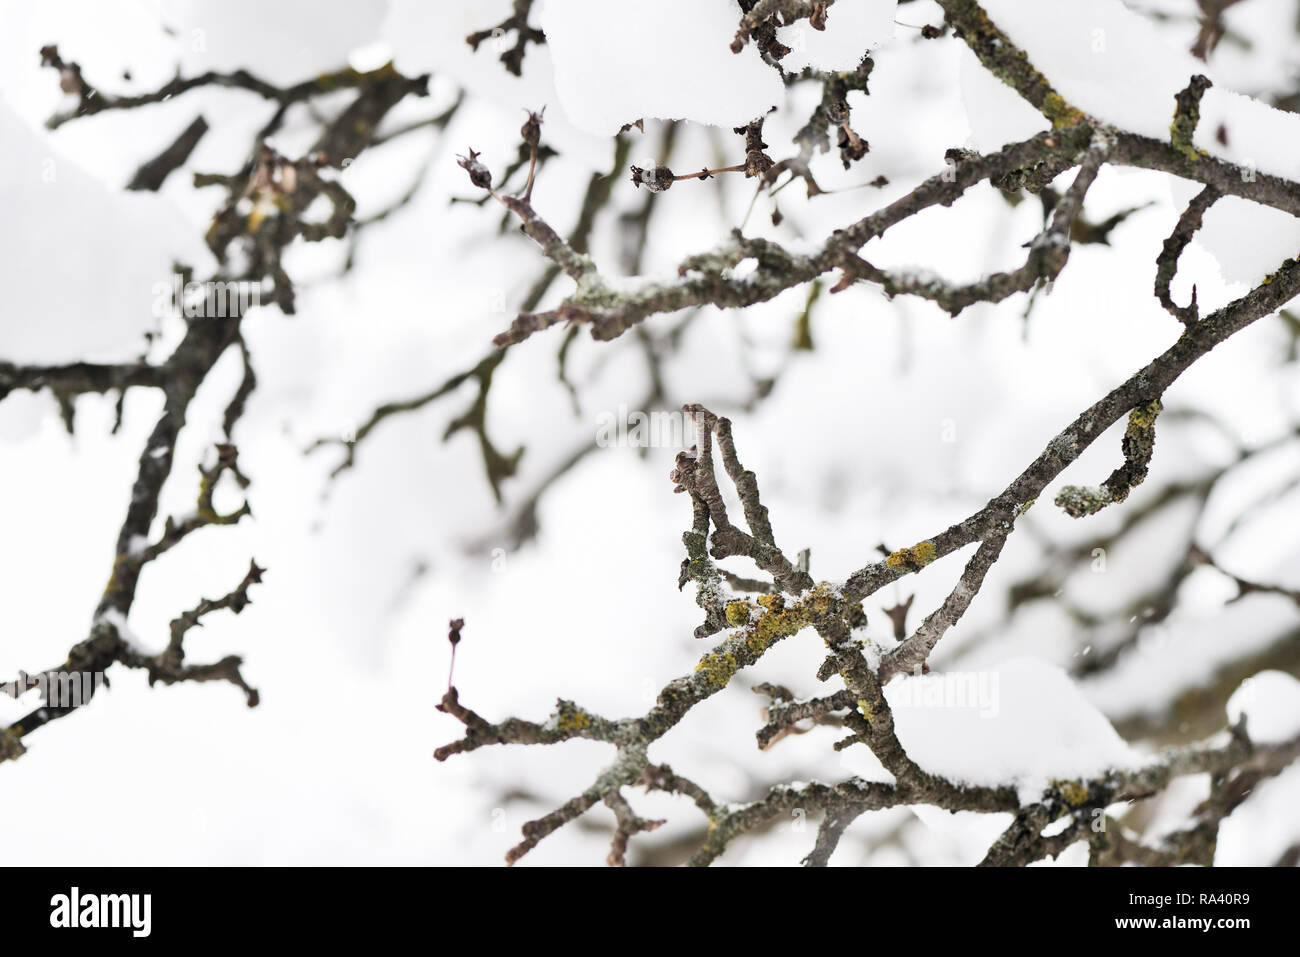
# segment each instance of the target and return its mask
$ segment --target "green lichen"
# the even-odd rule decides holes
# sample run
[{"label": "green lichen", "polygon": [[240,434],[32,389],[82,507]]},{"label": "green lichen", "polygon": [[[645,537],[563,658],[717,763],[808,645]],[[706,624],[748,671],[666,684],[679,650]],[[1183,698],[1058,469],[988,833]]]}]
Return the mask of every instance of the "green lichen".
[{"label": "green lichen", "polygon": [[1054,502],[1072,517],[1078,518],[1094,514],[1109,505],[1125,501],[1131,491],[1145,480],[1154,449],[1156,419],[1164,408],[1158,398],[1149,403],[1131,410],[1122,444],[1125,462],[1110,475],[1100,487],[1091,487],[1070,485],[1062,488]]},{"label": "green lichen", "polygon": [[1053,90],[1045,76],[1033,66],[1026,53],[1014,45],[992,21],[978,3],[961,3],[958,9],[949,8],[948,13],[958,35],[963,36],[986,68],[1036,106],[1052,123],[1054,128],[1061,129],[1075,125],[1086,120],[1086,116]]},{"label": "green lichen", "polygon": [[1073,518],[1079,518],[1094,514],[1114,502],[1114,498],[1107,489],[1096,487],[1068,485],[1061,489],[1053,502]]},{"label": "green lichen", "polygon": [[349,67],[337,72],[321,74],[313,82],[317,90],[324,92],[361,85],[371,82],[394,78],[398,75],[392,60],[371,71],[362,71]]},{"label": "green lichen", "polygon": [[1212,85],[1208,79],[1200,74],[1192,77],[1191,81],[1187,87],[1176,95],[1176,107],[1170,127],[1170,138],[1172,146],[1181,154],[1192,162],[1196,162],[1207,155],[1204,151],[1197,149],[1193,144],[1192,140],[1200,118],[1199,104],[1204,91]]},{"label": "green lichen", "polygon": [[8,728],[2,728],[0,732],[0,762],[16,759],[26,752],[19,735]]},{"label": "green lichen", "polygon": [[1278,277],[1282,273],[1293,267],[1297,264],[1297,260],[1289,258],[1283,262],[1278,270],[1265,276],[1260,285],[1271,285]]},{"label": "green lichen", "polygon": [[1040,110],[1052,123],[1054,128],[1061,129],[1073,126],[1085,120],[1085,114],[1070,105],[1067,101],[1054,91],[1050,91],[1045,95]]},{"label": "green lichen", "polygon": [[1171,142],[1175,149],[1186,158],[1194,162],[1206,156],[1205,152],[1198,149],[1180,135],[1179,121],[1177,117],[1171,125]]},{"label": "green lichen", "polygon": [[861,601],[855,601],[848,605],[846,611],[846,620],[850,627],[855,629],[865,627],[867,623],[867,616],[865,610]]}]

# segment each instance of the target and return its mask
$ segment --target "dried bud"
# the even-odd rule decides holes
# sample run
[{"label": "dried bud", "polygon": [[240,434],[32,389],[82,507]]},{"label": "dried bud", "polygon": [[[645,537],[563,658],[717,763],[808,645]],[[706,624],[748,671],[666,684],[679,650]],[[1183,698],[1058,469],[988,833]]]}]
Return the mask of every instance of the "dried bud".
[{"label": "dried bud", "polygon": [[448,639],[453,648],[458,644],[461,639],[461,630],[464,626],[464,618],[450,620]]},{"label": "dried bud", "polygon": [[824,31],[826,27],[828,9],[828,5],[825,1],[816,3],[812,12],[809,17],[809,23],[812,28],[819,31]]},{"label": "dried bud", "polygon": [[927,24],[921,28],[921,36],[925,39],[936,39],[943,35],[944,27]]},{"label": "dried bud", "polygon": [[60,87],[63,92],[71,94],[80,94],[85,87],[78,68],[75,64],[62,67],[60,71]]},{"label": "dried bud", "polygon": [[468,152],[468,156],[457,156],[458,165],[467,171],[473,185],[486,190],[491,189],[492,177],[489,169],[476,158],[481,154],[476,152],[471,148]]},{"label": "dried bud", "polygon": [[663,192],[670,188],[674,179],[672,170],[664,166],[657,166],[650,170],[646,170],[636,166],[631,166],[632,181],[637,187],[644,186],[652,192]]},{"label": "dried bud", "polygon": [[765,153],[760,150],[747,152],[745,167],[746,178],[760,176],[773,167],[774,161]]},{"label": "dried bud", "polygon": [[540,130],[545,106],[541,111],[535,112],[528,111],[528,118],[521,128],[520,132],[525,144],[536,149],[540,142]]},{"label": "dried bud", "polygon": [[862,159],[869,150],[869,145],[866,140],[861,139],[847,124],[841,127],[837,143],[844,166],[847,170],[852,162]]},{"label": "dried bud", "polygon": [[768,145],[762,139],[762,130],[765,118],[761,117],[746,125],[733,128],[733,132],[745,137],[745,148],[746,152],[760,151],[766,149]]}]

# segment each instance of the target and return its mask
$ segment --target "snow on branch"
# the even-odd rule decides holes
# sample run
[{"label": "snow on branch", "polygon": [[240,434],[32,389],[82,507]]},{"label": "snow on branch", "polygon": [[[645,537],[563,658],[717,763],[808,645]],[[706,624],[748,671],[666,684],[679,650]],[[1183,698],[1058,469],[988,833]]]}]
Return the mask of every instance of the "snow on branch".
[{"label": "snow on branch", "polygon": [[[1096,490],[1067,485],[1055,501],[1076,518],[1121,501],[1148,475],[1162,395],[1183,372],[1210,350],[1300,294],[1300,262],[1290,260],[1244,295],[1207,315],[1173,306],[1167,291],[1179,258],[1210,203],[1229,194],[1300,216],[1300,183],[1241,168],[1191,145],[1208,81],[1196,75],[1170,105],[1168,139],[1118,127],[1071,104],[975,0],[940,0],[948,24],[989,70],[1044,115],[1052,129],[985,155],[957,151],[945,169],[889,205],[834,232],[811,254],[734,232],[724,245],[682,259],[675,279],[609,283],[591,260],[564,244],[531,204],[532,180],[523,198],[501,194],[473,152],[461,160],[473,182],[515,214],[545,257],[575,282],[576,290],[551,312],[521,314],[495,342],[511,347],[556,324],[588,328],[595,340],[613,339],[655,315],[701,306],[740,307],[764,301],[834,270],[842,273],[834,292],[861,281],[934,301],[955,316],[976,302],[996,302],[1052,280],[1064,269],[1088,189],[1104,164],[1160,170],[1204,185],[1157,260],[1156,296],[1185,327],[1175,343],[1078,415],[1010,484],[967,518],[860,568],[841,582],[818,582],[778,544],[754,475],[741,466],[729,421],[694,403],[683,407],[700,425],[698,447],[679,455],[671,480],[692,502],[679,587],[691,583],[704,617],[695,637],[725,636],[701,657],[694,672],[664,685],[652,710],[635,718],[607,719],[563,699],[546,722],[491,721],[464,707],[453,685],[439,707],[465,725],[466,735],[435,752],[439,761],[490,744],[552,744],[578,737],[607,743],[616,750],[610,764],[574,799],[524,827],[524,840],[506,855],[512,864],[546,837],[602,802],[616,813],[610,863],[622,863],[629,838],[655,825],[632,813],[625,789],[664,790],[689,798],[709,822],[692,864],[713,862],[734,839],[797,807],[825,814],[805,864],[825,865],[849,823],[867,811],[915,803],[985,813],[1012,812],[1012,823],[987,851],[986,865],[1024,865],[1086,841],[1096,864],[1211,862],[1219,825],[1259,777],[1277,774],[1300,756],[1300,738],[1254,743],[1243,725],[1234,726],[1226,744],[1217,739],[1142,761],[1119,763],[1027,795],[1012,781],[976,784],[917,761],[898,732],[885,685],[927,673],[930,654],[973,603],[1020,517],[1078,456],[1127,413],[1123,464]],[[825,696],[800,698],[784,686],[759,686],[771,701],[756,736],[768,748],[806,722],[839,726],[848,732],[836,749],[865,747],[886,771],[885,779],[781,785],[747,805],[726,804],[681,774],[651,761],[649,747],[779,642],[814,631],[828,654],[815,678],[844,685]],[[1056,176],[1077,166],[1078,172],[1019,269],[958,287],[936,278],[877,269],[862,254],[863,247],[896,224],[934,205],[949,205],[978,183],[1041,192]],[[895,607],[897,644],[883,654],[861,638],[864,597],[969,545],[978,545],[946,597],[909,636],[905,625],[910,602]],[[1161,792],[1176,777],[1209,772],[1216,783],[1190,827],[1152,847],[1106,823],[1108,807]],[[753,39],[773,61],[777,17],[813,17],[825,27],[826,5],[761,3],[746,5],[733,50]],[[665,168],[633,171],[634,182],[658,190],[718,171],[682,177]],[[743,580],[715,564],[735,555],[752,559],[773,582]],[[744,528],[730,515],[719,480],[729,480],[744,512]],[[768,166],[798,176],[807,153]],[[758,265],[742,277],[732,272],[746,258]]]},{"label": "snow on branch", "polygon": [[[434,751],[438,760],[496,745],[552,745],[575,739],[607,743],[615,755],[586,788],[558,808],[523,826],[523,840],[505,855],[514,864],[547,837],[602,803],[615,812],[616,824],[608,863],[623,864],[629,838],[660,825],[635,815],[625,790],[663,791],[687,797],[707,819],[706,838],[690,859],[699,866],[717,859],[734,840],[797,808],[824,814],[806,865],[825,865],[848,824],[868,811],[916,804],[983,813],[1014,813],[1012,825],[989,847],[985,865],[1022,865],[1056,855],[1076,841],[1088,842],[1095,863],[1212,862],[1218,824],[1239,802],[1245,785],[1281,772],[1300,755],[1300,734],[1278,742],[1252,743],[1244,723],[1234,727],[1226,743],[1215,740],[1075,780],[1054,780],[1045,791],[1027,797],[1009,781],[1003,786],[976,785],[917,764],[900,738],[883,685],[912,668],[918,673],[945,629],[961,617],[1000,552],[1010,527],[999,525],[969,563],[952,595],[890,656],[873,661],[859,632],[866,620],[860,599],[850,599],[844,586],[810,580],[779,548],[754,475],[740,465],[729,421],[697,405],[686,410],[700,421],[701,443],[694,453],[681,455],[670,481],[692,500],[693,526],[682,536],[687,552],[680,581],[693,583],[706,620],[696,634],[703,638],[726,629],[726,636],[702,655],[694,671],[665,684],[649,712],[612,720],[562,698],[544,723],[512,718],[494,723],[461,703],[459,690],[451,684],[437,707],[463,724],[465,736]],[[776,644],[808,630],[817,632],[829,655],[818,678],[840,677],[845,689],[822,699],[796,700],[788,689],[765,685],[755,689],[773,699],[756,737],[759,748],[769,749],[803,720],[840,726],[851,732],[836,748],[866,747],[880,763],[889,779],[779,785],[757,800],[740,805],[721,802],[692,780],[651,760],[648,750],[706,700],[727,688],[740,670],[753,666]],[[1152,847],[1126,834],[1116,822],[1106,825],[1107,808],[1158,793],[1177,777],[1208,772],[1216,776],[1216,791],[1236,798],[1214,798],[1192,827]],[[737,554],[752,558],[781,584],[779,590],[750,598],[732,593],[714,562]],[[714,440],[725,471],[743,505],[745,529],[732,523],[718,485]],[[933,550],[919,546],[891,564],[915,573],[931,561]],[[452,622],[453,644],[462,641],[463,620]],[[1066,826],[1048,835],[1046,829],[1060,821]]]},{"label": "snow on branch", "polygon": [[[180,294],[191,283],[192,269],[181,267],[183,273],[174,307],[185,321],[185,334],[165,360],[101,364],[24,365],[0,361],[0,400],[16,390],[51,391],[71,433],[75,398],[86,393],[118,392],[117,418],[120,425],[125,393],[132,388],[157,389],[164,397],[163,409],[142,451],[106,584],[86,637],[72,646],[64,662],[38,675],[102,675],[114,665],[145,670],[151,683],[224,681],[240,688],[250,708],[259,702],[258,692],[244,679],[238,655],[201,665],[188,662],[186,641],[207,616],[223,609],[239,615],[251,602],[250,589],[261,582],[265,570],[254,562],[236,587],[220,599],[204,599],[172,622],[166,646],[158,653],[147,653],[127,625],[144,568],[202,530],[236,524],[252,514],[247,502],[225,514],[213,504],[218,484],[227,476],[240,488],[249,487],[231,437],[257,381],[241,328],[242,309],[188,312]],[[202,87],[246,90],[273,104],[273,110],[258,131],[245,164],[232,174],[195,174],[195,187],[223,187],[228,197],[214,217],[206,238],[220,268],[202,288],[261,287],[267,277],[273,282],[273,301],[288,315],[294,311],[294,285],[280,262],[284,250],[298,239],[309,243],[344,236],[353,225],[354,200],[332,175],[375,142],[379,123],[402,99],[427,95],[428,76],[409,78],[388,66],[367,72],[347,68],[287,87],[276,87],[243,70],[178,77],[149,93],[119,97],[90,84],[77,64],[50,45],[41,50],[42,64],[58,72],[61,89],[77,99],[74,108],[54,114],[46,124],[53,129],[80,118],[106,112],[147,108]],[[163,487],[172,474],[177,447],[192,402],[217,362],[228,352],[239,353],[244,372],[221,417],[226,440],[216,444],[212,465],[199,464],[198,492],[193,512],[165,518],[160,535],[152,537]],[[341,93],[354,93],[348,105],[323,123],[313,148],[296,160],[281,155],[268,140],[283,126],[289,107]],[[0,731],[0,760],[19,757],[26,750],[25,738],[39,728],[82,709],[99,686],[98,681],[73,700],[53,699],[44,684],[42,704]],[[140,168],[131,188],[154,189],[185,160],[202,131],[193,126],[175,144]],[[306,216],[320,198],[328,210],[324,220]],[[20,694],[31,686],[26,680],[3,686]],[[455,107],[431,122],[445,125]]]},{"label": "snow on branch", "polygon": [[[770,196],[799,179],[811,200],[822,193],[809,164],[834,146],[850,172],[870,151],[853,118],[849,96],[867,95],[873,62],[864,48],[855,69],[785,72],[779,30],[803,20],[817,33],[833,31],[846,3],[742,0],[729,48],[779,89],[808,82],[816,104],[790,145],[769,146],[757,108],[725,124],[735,135],[720,166],[693,155],[668,167],[676,126],[667,127],[659,166],[631,166],[626,125],[616,137],[613,168],[592,175],[566,232],[547,219],[564,201],[550,189],[542,109],[527,112],[511,165],[495,171],[472,147],[457,158],[481,204],[495,203],[537,250],[540,270],[513,320],[467,369],[375,410],[354,435],[315,443],[344,449],[336,474],[354,464],[357,445],[392,417],[426,407],[472,383],[474,396],[443,434],[474,433],[494,497],[516,470],[523,448],[503,452],[487,433],[489,391],[508,351],[563,325],[556,378],[568,388],[565,350],[582,329],[596,340],[634,339],[650,370],[652,402],[668,394],[659,363],[699,309],[749,307],[806,285],[808,311],[825,282],[833,294],[860,284],[933,302],[955,318],[973,305],[1046,290],[1064,271],[1084,229],[1086,196],[1106,166],[1157,170],[1201,185],[1156,259],[1154,295],[1182,327],[1175,342],[1078,414],[1009,482],[968,515],[916,542],[877,553],[864,544],[852,570],[835,581],[813,578],[809,553],[778,536],[755,473],[743,465],[731,421],[694,401],[681,406],[697,426],[698,444],[678,456],[669,482],[689,507],[677,588],[691,586],[700,614],[694,637],[710,643],[691,672],[666,683],[643,714],[610,718],[564,698],[544,720],[488,718],[464,704],[452,673],[437,708],[459,723],[462,735],[433,752],[439,762],[497,745],[547,746],[582,739],[611,747],[609,762],[557,807],[528,824],[505,859],[514,864],[547,837],[601,806],[614,817],[608,863],[625,864],[631,842],[664,823],[638,814],[629,795],[637,790],[678,795],[707,822],[691,863],[708,865],[739,839],[797,807],[824,814],[804,863],[825,866],[852,822],[869,811],[918,805],[1012,817],[986,854],[986,865],[1028,864],[1085,841],[1096,864],[1212,863],[1219,826],[1258,781],[1281,772],[1300,756],[1300,735],[1258,736],[1244,720],[1194,746],[1133,760],[1095,707],[1074,714],[1109,733],[1088,770],[1040,782],[997,763],[981,781],[928,755],[921,739],[902,725],[891,695],[930,678],[930,657],[973,606],[1022,517],[1081,455],[1127,415],[1122,464],[1098,487],[1064,486],[1054,500],[1074,518],[1120,503],[1149,475],[1162,396],[1208,352],[1300,295],[1300,261],[1289,259],[1239,297],[1208,313],[1172,302],[1170,288],[1182,255],[1214,202],[1234,196],[1300,217],[1300,181],[1244,167],[1198,147],[1201,117],[1216,92],[1198,72],[1164,106],[1168,129],[1130,128],[1064,95],[1049,58],[1037,63],[977,0],[938,0],[947,24],[984,67],[1042,115],[1048,128],[988,152],[950,150],[945,166],[900,197],[797,249],[735,229],[714,247],[683,254],[668,277],[639,276],[656,194],[739,173]],[[127,626],[143,570],[183,541],[251,517],[247,502],[224,514],[214,504],[218,482],[247,488],[232,435],[257,383],[239,317],[187,319],[178,345],[161,361],[0,365],[0,400],[15,390],[51,390],[70,425],[77,395],[157,389],[164,404],[141,454],[104,591],[87,632],[56,671],[101,673],[113,665],[144,670],[151,683],[224,681],[258,703],[237,656],[190,664],[186,644],[209,614],[244,611],[265,570],[254,562],[227,595],[182,603],[161,652],[145,652]],[[200,88],[252,92],[268,113],[236,169],[194,175],[194,186],[225,191],[205,238],[218,266],[211,280],[271,285],[274,302],[286,316],[295,312],[294,284],[283,263],[291,245],[357,236],[356,202],[338,178],[343,167],[375,145],[424,126],[446,127],[458,107],[381,136],[380,126],[399,105],[428,95],[430,76],[347,68],[281,88],[243,70],[177,77],[149,93],[120,97],[96,86],[52,44],[40,53],[76,105],[49,118],[51,129],[90,115],[153,106]],[[834,782],[778,783],[746,803],[729,803],[651,755],[652,748],[782,642],[814,636],[823,664],[809,677],[834,686],[814,695],[766,683],[755,735],[762,750],[815,726],[838,729],[837,751],[869,755],[881,772]],[[1051,197],[1044,224],[1017,268],[959,284],[924,270],[877,267],[872,242],[922,212],[952,205],[981,186]],[[155,522],[193,401],[225,354],[239,354],[244,373],[226,408],[214,461],[200,463],[194,511]],[[1211,794],[1185,827],[1152,844],[1126,832],[1111,816],[1113,806],[1163,792],[1176,777],[1211,774]],[[867,639],[864,600],[908,575],[946,575],[939,602],[911,629],[912,595],[887,609],[894,639],[884,644]],[[618,279],[587,248],[598,217],[630,173],[642,207],[620,211],[619,227],[629,235]],[[465,38],[472,48],[514,33],[513,46],[493,45],[506,70],[520,76],[528,47],[547,40],[530,22],[532,0],[516,0],[509,18]],[[207,128],[201,116],[136,174],[138,188],[155,189],[184,163]],[[0,761],[21,756],[29,733],[82,707],[47,702],[0,732]],[[561,458],[515,515],[516,541],[535,533],[537,497],[591,450],[586,445]],[[309,149],[286,156],[271,141],[298,105],[319,128]],[[1200,55],[1213,48],[1224,4],[1206,6]],[[1266,591],[1300,601],[1295,591],[1230,575],[1241,593]],[[474,632],[457,618],[448,632],[453,649]],[[743,577],[723,562],[752,561],[761,577]],[[1184,565],[1222,567],[1198,548]],[[571,284],[552,308],[542,306],[555,283]],[[348,102],[332,114],[317,108],[338,93]],[[1073,180],[1059,196],[1050,184],[1073,170]],[[969,548],[961,570],[942,559]],[[1203,501],[1217,477],[1192,488]],[[6,687],[28,690],[27,675]],[[773,386],[755,382],[756,399]]]}]

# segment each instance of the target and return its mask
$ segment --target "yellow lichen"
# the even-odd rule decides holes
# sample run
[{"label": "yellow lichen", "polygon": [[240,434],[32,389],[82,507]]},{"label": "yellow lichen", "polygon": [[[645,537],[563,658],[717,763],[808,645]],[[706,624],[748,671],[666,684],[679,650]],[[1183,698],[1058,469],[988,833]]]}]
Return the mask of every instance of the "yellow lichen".
[{"label": "yellow lichen", "polygon": [[805,606],[812,615],[819,616],[824,615],[830,612],[835,596],[831,584],[822,581],[816,585],[809,595],[805,602]]},{"label": "yellow lichen", "polygon": [[561,732],[568,733],[576,733],[588,727],[590,723],[588,716],[582,711],[575,709],[565,709],[558,714],[556,725]]},{"label": "yellow lichen", "polygon": [[765,648],[776,639],[794,634],[807,620],[800,610],[782,610],[764,613],[756,623],[748,643],[752,647]]},{"label": "yellow lichen", "polygon": [[[783,596],[767,594],[756,597],[757,605],[747,600],[735,600],[725,605],[724,614],[729,624],[742,630],[735,636],[743,641],[743,646],[730,645],[744,660],[743,664],[749,664],[775,642],[795,634],[821,617],[830,614],[836,608],[837,594],[828,583],[820,583],[798,602],[788,606]],[[711,683],[721,688],[742,665],[731,652],[713,652],[701,659],[695,670],[705,672]],[[760,608],[761,612],[755,617],[754,612]]]},{"label": "yellow lichen", "polygon": [[725,616],[728,623],[735,627],[739,627],[748,623],[753,607],[748,601],[736,600],[727,604],[725,608]]},{"label": "yellow lichen", "polygon": [[1271,285],[1277,278],[1279,274],[1288,268],[1294,266],[1296,261],[1292,259],[1287,259],[1282,264],[1280,269],[1265,276],[1261,282],[1261,285]]},{"label": "yellow lichen", "polygon": [[925,566],[934,561],[937,556],[937,550],[933,543],[924,541],[914,547],[900,549],[890,554],[886,560],[887,567],[896,569],[901,568],[913,571]]},{"label": "yellow lichen", "polygon": [[1157,417],[1163,409],[1161,401],[1157,399],[1144,407],[1136,408],[1131,411],[1129,417],[1129,426],[1133,427],[1147,429],[1153,426]]},{"label": "yellow lichen", "polygon": [[724,687],[735,673],[738,667],[735,656],[728,652],[706,654],[697,665],[695,671],[704,673],[711,684],[717,687]]},{"label": "yellow lichen", "polygon": [[109,579],[104,590],[104,597],[115,591],[118,585],[119,573],[125,565],[134,560],[134,557],[130,554],[121,554],[115,557]]},{"label": "yellow lichen", "polygon": [[1073,780],[1069,781],[1053,781],[1054,785],[1067,803],[1072,807],[1078,807],[1086,803],[1088,796],[1088,790],[1081,782]]},{"label": "yellow lichen", "polygon": [[210,473],[200,470],[201,478],[198,495],[196,513],[203,522],[216,522],[218,515],[212,504],[215,489],[214,484],[214,476]]}]

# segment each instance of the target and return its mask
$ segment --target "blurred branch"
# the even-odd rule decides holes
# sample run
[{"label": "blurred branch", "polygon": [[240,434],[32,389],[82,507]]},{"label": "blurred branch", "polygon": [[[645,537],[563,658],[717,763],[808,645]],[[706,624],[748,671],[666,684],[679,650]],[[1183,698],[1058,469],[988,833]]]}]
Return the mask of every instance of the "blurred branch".
[{"label": "blurred branch", "polygon": [[493,27],[472,33],[465,40],[475,52],[485,40],[493,40],[494,50],[498,42],[509,32],[514,32],[516,37],[514,45],[509,47],[500,44],[499,59],[510,73],[517,77],[522,76],[522,63],[529,43],[539,45],[545,42],[545,36],[542,31],[529,26],[529,18],[534,0],[513,0],[512,12],[508,17]]},{"label": "blurred branch", "polygon": [[[86,637],[71,648],[64,662],[43,676],[92,676],[85,695],[68,700],[47,693],[41,706],[0,731],[0,761],[20,756],[29,733],[85,706],[113,664],[145,670],[151,683],[226,681],[242,689],[250,707],[258,703],[258,694],[243,678],[240,658],[231,655],[209,665],[186,662],[185,638],[210,614],[223,608],[238,614],[249,604],[249,588],[260,582],[263,570],[253,562],[240,585],[221,598],[203,601],[173,621],[164,651],[151,655],[137,647],[127,625],[143,569],[189,536],[209,526],[236,524],[251,512],[246,502],[230,513],[220,513],[213,502],[218,483],[228,475],[243,489],[250,483],[238,466],[236,447],[229,442],[217,445],[215,463],[201,466],[195,510],[167,518],[157,539],[151,538],[162,490],[172,472],[177,445],[191,402],[220,358],[231,348],[239,350],[244,373],[224,412],[221,426],[229,439],[257,382],[240,326],[242,315],[193,315],[174,302],[186,326],[182,339],[165,361],[110,365],[80,362],[57,366],[0,364],[0,400],[16,389],[51,389],[71,430],[72,399],[79,395],[142,387],[159,389],[164,407],[143,449],[108,580]],[[178,77],[150,93],[120,97],[97,89],[52,45],[42,49],[42,64],[58,71],[62,90],[77,98],[77,106],[48,119],[51,130],[76,118],[160,103],[202,86],[247,90],[275,104],[275,112],[257,135],[249,161],[234,175],[196,174],[196,185],[222,185],[229,195],[208,232],[208,244],[222,265],[213,282],[273,280],[275,299],[286,314],[294,312],[293,287],[281,264],[282,251],[297,238],[311,243],[347,233],[355,204],[343,186],[321,174],[325,166],[343,166],[375,142],[379,122],[405,97],[426,95],[429,77],[406,78],[389,65],[366,73],[347,68],[290,87],[278,88],[243,70],[227,73],[211,71],[189,78]],[[282,123],[289,107],[342,90],[355,90],[357,95],[334,117],[326,121],[312,151],[295,161],[284,157],[265,141]],[[130,188],[154,189],[185,160],[208,127],[200,117],[163,153],[140,167]],[[229,249],[237,243],[247,254],[247,268],[237,277],[226,272]],[[330,209],[324,220],[306,218],[306,211],[321,198]]]}]

